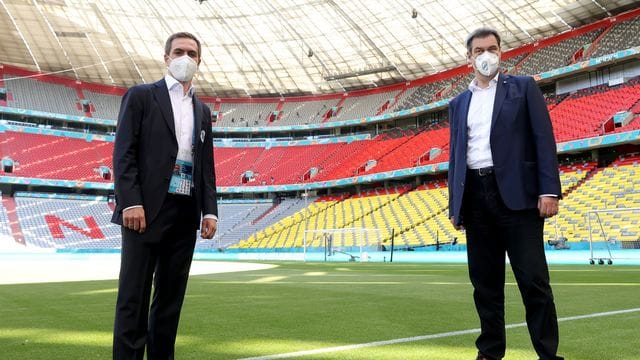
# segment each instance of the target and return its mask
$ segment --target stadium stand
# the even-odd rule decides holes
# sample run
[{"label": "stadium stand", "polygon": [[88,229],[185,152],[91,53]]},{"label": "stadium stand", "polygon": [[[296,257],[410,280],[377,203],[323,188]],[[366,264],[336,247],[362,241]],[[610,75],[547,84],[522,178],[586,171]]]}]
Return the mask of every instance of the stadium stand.
[{"label": "stadium stand", "polygon": [[417,107],[418,106],[430,103],[436,96],[440,92],[450,85],[452,79],[446,79],[412,88],[411,91],[408,90],[403,98],[398,100],[397,104],[394,107],[393,111],[398,111]]},{"label": "stadium stand", "polygon": [[0,154],[11,157],[17,164],[11,175],[19,177],[32,177],[46,179],[75,180],[82,181],[108,182],[112,180],[103,178],[97,169],[101,166],[106,166],[112,170],[112,159],[113,143],[105,141],[93,141],[89,142],[85,140],[65,137],[9,131],[0,132]]},{"label": "stadium stand", "polygon": [[625,84],[611,88],[605,85],[585,89],[569,96],[553,107],[550,112],[556,138],[558,142],[603,135],[602,127],[603,123],[619,111],[629,111],[640,99],[640,85],[636,79]]},{"label": "stadium stand", "polygon": [[219,127],[240,127],[263,126],[267,126],[269,115],[276,109],[277,103],[241,103],[223,102],[221,105],[218,118],[214,126]]},{"label": "stadium stand", "polygon": [[[13,237],[7,212],[2,202],[0,202],[0,249],[9,248],[14,247],[16,242]],[[2,196],[1,192],[0,196]]]},{"label": "stadium stand", "polygon": [[555,44],[538,49],[533,52],[520,63],[516,67],[512,72],[517,75],[533,75],[538,74],[543,71],[562,67],[568,65],[573,61],[572,57],[579,49],[592,43],[602,31],[602,29],[598,29],[587,33],[563,40]]},{"label": "stadium stand", "polygon": [[414,166],[448,161],[449,129],[444,127],[437,129],[427,129],[412,137],[401,146],[397,147],[381,157],[376,166],[369,171],[371,173],[388,171],[396,169],[416,167]]},{"label": "stadium stand", "polygon": [[[566,238],[571,242],[589,241],[589,231],[585,218],[587,211],[592,210],[631,208],[640,208],[640,156],[636,155],[625,159],[619,159],[609,166],[601,169],[594,169],[594,164],[587,164],[581,169],[575,171],[579,174],[585,170],[592,169],[586,176],[584,183],[571,192],[560,204],[560,211],[556,219],[550,220],[545,228],[545,238],[556,238],[555,230],[557,229],[558,235]],[[594,221],[592,228],[592,236],[601,241],[608,237],[615,237],[618,241],[638,240],[640,232],[640,216],[627,213],[623,213],[610,217],[601,214],[602,226]]]},{"label": "stadium stand", "polygon": [[12,94],[11,98],[7,102],[8,106],[24,109],[37,110],[54,113],[75,115],[80,116],[85,114],[78,107],[78,97],[75,90],[65,86],[27,78],[15,78],[8,74],[4,74],[4,83],[8,91]]},{"label": "stadium stand", "polygon": [[218,216],[220,220],[218,226],[216,236],[210,240],[199,239],[196,245],[199,249],[223,249],[227,247],[231,244],[236,243],[238,236],[248,237],[246,229],[248,225],[255,221],[274,205],[271,203],[221,203],[218,207]]},{"label": "stadium stand", "polygon": [[[217,236],[212,240],[199,240],[197,246],[199,250],[250,249],[273,249],[302,247],[306,230],[353,228],[371,228],[380,229],[382,236],[379,243],[372,239],[370,245],[390,246],[391,228],[395,233],[395,245],[397,249],[434,246],[455,241],[461,244],[466,242],[464,233],[454,229],[448,218],[447,188],[444,181],[434,181],[411,190],[409,186],[364,191],[358,194],[343,194],[305,199],[300,197],[283,199],[280,203],[260,202],[253,203],[226,201],[219,205],[221,221]],[[584,219],[586,211],[598,209],[640,208],[640,156],[632,154],[617,160],[605,168],[597,168],[596,163],[590,161],[564,165],[560,169],[564,195],[559,215],[549,220],[545,230],[545,240],[564,236],[571,242],[588,241],[588,231]],[[110,223],[111,209],[105,200],[89,200],[49,199],[21,195],[15,197],[17,212],[27,246],[46,248],[119,248],[119,227]],[[638,240],[640,215],[632,213],[623,213],[618,216],[603,217],[602,229],[593,229],[593,236],[602,236],[602,230],[617,241],[633,241]],[[0,207],[1,224],[8,224],[4,207]],[[0,226],[0,234],[11,238],[11,230]]]},{"label": "stadium stand", "polygon": [[431,246],[438,243],[446,242],[450,242],[455,239],[458,243],[466,243],[466,238],[463,233],[453,228],[448,217],[448,191],[445,184],[436,182],[431,184],[425,185],[403,196],[405,203],[401,203],[409,214],[416,212],[409,217],[410,222],[406,223],[404,230],[397,234],[396,244],[400,244],[410,247]]},{"label": "stadium stand", "polygon": [[[214,148],[218,176],[217,181],[219,186],[285,184],[346,178],[362,174],[375,173],[446,161],[448,149],[448,130],[439,125],[417,131],[406,130],[382,134],[373,139],[343,143],[289,146]],[[4,156],[10,156],[17,164],[12,176],[67,180],[106,181],[96,169],[103,165],[111,168],[112,143],[104,141],[89,141],[49,135],[24,133],[16,131],[6,131],[0,134],[0,153]],[[640,110],[640,81],[635,77],[624,84],[611,87],[604,85],[584,89],[567,96],[548,96],[548,103],[557,141],[561,142],[602,135],[604,122],[612,118],[618,111],[626,111],[637,114]],[[614,130],[621,132],[640,128],[640,121],[636,115],[632,122]],[[312,167],[318,170],[317,176],[312,176]]]},{"label": "stadium stand", "polygon": [[385,92],[371,95],[359,96],[351,96],[346,98],[339,109],[337,114],[328,121],[337,121],[363,118],[369,116],[373,116],[378,114],[378,110],[387,102],[395,102],[395,97],[400,91],[394,91],[390,92]]},{"label": "stadium stand", "polygon": [[624,50],[633,47],[640,46],[640,39],[638,35],[640,32],[640,18],[636,18],[615,24],[612,27],[602,38],[597,44],[595,51],[592,52],[590,57],[593,58],[613,53],[617,51]]},{"label": "stadium stand", "polygon": [[339,103],[340,99],[331,99],[329,100],[303,101],[285,101],[281,110],[282,115],[277,121],[277,125],[295,125],[318,124],[323,122],[325,114]]},{"label": "stadium stand", "polygon": [[[302,210],[306,205],[305,199],[300,198],[292,198],[288,199],[284,199],[278,203],[272,204],[272,203],[255,205],[247,210],[238,210],[247,205],[239,204],[219,204],[220,219],[219,228],[215,237],[211,240],[207,240],[199,239],[196,247],[201,250],[214,248],[222,250],[230,246],[236,245],[240,240],[249,238],[252,234],[297,212]],[[308,201],[314,201],[313,198]]]},{"label": "stadium stand", "polygon": [[[465,242],[465,235],[452,227],[447,216],[446,183],[435,181],[412,190],[407,187],[309,199],[283,199],[281,203],[259,202],[220,203],[221,223],[216,239],[198,241],[198,249],[273,249],[299,247],[303,242],[305,229],[361,227],[382,229],[386,242],[394,228],[396,246],[421,247],[451,241]],[[393,129],[370,140],[325,144],[286,146],[249,147],[215,147],[217,186],[296,184],[307,181],[333,180],[447,161],[448,152],[448,131],[445,120],[434,126],[430,124],[418,129]],[[307,101],[302,98],[248,102],[216,101],[220,115],[215,127],[231,127],[314,124],[372,116],[382,113],[413,108],[440,99],[454,96],[468,87],[472,75],[458,72],[456,76],[417,86],[384,92]],[[606,168],[598,168],[595,162],[588,161],[561,166],[561,179],[565,193],[559,217],[547,221],[545,240],[565,235],[571,242],[588,241],[584,218],[587,211],[595,209],[640,207],[640,157],[636,154],[619,159]],[[75,248],[118,248],[109,220],[111,211],[104,201],[46,199],[22,197],[15,197],[18,215],[28,247]],[[13,177],[109,182],[95,170],[100,166],[111,166],[112,143],[8,130],[0,133],[0,156],[10,156],[16,163]],[[614,130],[619,133],[640,128],[640,81],[636,78],[617,86],[600,85],[563,95],[546,94],[557,142],[589,138],[603,134],[603,124],[621,111],[633,114],[631,122]],[[536,74],[575,62],[581,49],[591,58],[639,45],[640,17],[573,37],[520,54],[502,62],[503,71],[516,74]],[[4,73],[4,85],[10,94],[7,106],[74,115],[84,115],[79,109],[76,90],[70,87],[33,79],[15,79]],[[622,241],[638,239],[638,216],[622,215],[603,220],[603,228],[591,234],[601,236],[602,229]],[[116,119],[120,97],[83,89],[82,93],[90,103],[95,117]],[[11,236],[5,208],[0,205],[0,236]],[[336,116],[325,116],[334,108],[338,108]],[[319,170],[316,176],[311,175],[311,168]],[[279,111],[279,116],[273,119],[273,111]]]},{"label": "stadium stand", "polygon": [[103,94],[95,92],[88,90],[84,90],[83,93],[86,99],[89,100],[91,105],[93,105],[93,110],[92,114],[94,118],[95,117],[105,119],[117,119],[121,100],[121,96],[113,95]]},{"label": "stadium stand", "polygon": [[112,212],[106,201],[76,200],[37,198],[18,196],[16,200],[18,216],[27,247],[50,248],[60,249],[65,248],[85,248],[89,249],[110,248],[120,248],[120,226],[110,223]]}]

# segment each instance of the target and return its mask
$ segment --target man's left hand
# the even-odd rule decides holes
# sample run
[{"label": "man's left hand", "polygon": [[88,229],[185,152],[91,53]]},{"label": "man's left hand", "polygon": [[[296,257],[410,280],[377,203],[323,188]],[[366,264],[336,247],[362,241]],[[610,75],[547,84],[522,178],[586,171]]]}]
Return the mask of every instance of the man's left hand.
[{"label": "man's left hand", "polygon": [[212,239],[216,232],[217,228],[217,220],[209,218],[207,218],[202,220],[201,229],[200,227],[201,233],[201,237],[204,239]]},{"label": "man's left hand", "polygon": [[541,196],[538,201],[538,206],[540,217],[545,218],[549,218],[555,216],[558,212],[558,208],[559,200],[557,197],[549,196]]}]

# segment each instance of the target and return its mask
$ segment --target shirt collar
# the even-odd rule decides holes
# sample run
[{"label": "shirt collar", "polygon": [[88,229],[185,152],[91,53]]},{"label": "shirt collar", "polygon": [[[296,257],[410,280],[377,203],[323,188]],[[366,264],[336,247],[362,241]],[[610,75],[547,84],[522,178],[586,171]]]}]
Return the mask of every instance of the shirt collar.
[{"label": "shirt collar", "polygon": [[471,92],[473,92],[481,90],[486,90],[491,88],[497,85],[498,79],[500,72],[498,72],[490,82],[488,87],[486,88],[482,88],[477,85],[477,79],[475,78],[471,81],[468,87]]},{"label": "shirt collar", "polygon": [[[164,78],[168,89],[170,92],[178,87],[180,90],[181,95],[184,95],[182,84],[177,80],[170,75],[168,74]],[[195,91],[193,84],[192,83],[187,93],[188,96],[191,97],[194,95]]]}]

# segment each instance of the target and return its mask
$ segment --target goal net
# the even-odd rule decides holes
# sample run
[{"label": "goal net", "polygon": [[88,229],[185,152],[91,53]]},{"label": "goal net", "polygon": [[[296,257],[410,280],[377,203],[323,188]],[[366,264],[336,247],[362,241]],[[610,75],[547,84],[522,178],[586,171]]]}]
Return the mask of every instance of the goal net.
[{"label": "goal net", "polygon": [[640,255],[640,208],[614,208],[612,209],[593,210],[585,212],[585,218],[587,226],[590,255],[590,263],[598,262],[600,264],[606,263],[611,264],[614,259],[622,260],[625,259],[638,259]]},{"label": "goal net", "polygon": [[349,262],[358,262],[381,261],[383,259],[376,259],[382,247],[383,233],[380,229],[374,228],[344,228],[340,229],[330,229],[308,230],[304,232],[304,261]]}]

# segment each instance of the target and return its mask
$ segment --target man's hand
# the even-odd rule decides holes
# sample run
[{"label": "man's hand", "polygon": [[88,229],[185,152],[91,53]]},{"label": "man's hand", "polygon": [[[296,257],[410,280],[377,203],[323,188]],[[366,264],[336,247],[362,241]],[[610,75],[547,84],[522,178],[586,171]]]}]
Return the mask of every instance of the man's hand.
[{"label": "man's hand", "polygon": [[555,216],[558,212],[558,208],[559,200],[557,197],[549,196],[543,196],[538,199],[538,206],[540,217],[545,218],[549,218]]},{"label": "man's hand", "polygon": [[455,229],[461,231],[459,230],[464,230],[464,226],[460,225],[456,225],[454,216],[451,216],[450,219],[451,223]]},{"label": "man's hand", "polygon": [[133,207],[135,208],[130,208],[123,211],[123,227],[142,233],[146,230],[145,212],[143,207]]},{"label": "man's hand", "polygon": [[201,237],[204,239],[212,239],[216,232],[217,228],[217,220],[209,218],[206,218],[202,220],[201,228],[200,229],[201,233]]}]

